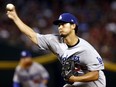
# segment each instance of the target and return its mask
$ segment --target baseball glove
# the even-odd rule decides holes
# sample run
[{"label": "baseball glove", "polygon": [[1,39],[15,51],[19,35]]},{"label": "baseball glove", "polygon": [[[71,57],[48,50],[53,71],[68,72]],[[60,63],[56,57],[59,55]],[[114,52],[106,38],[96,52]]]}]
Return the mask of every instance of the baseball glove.
[{"label": "baseball glove", "polygon": [[74,61],[70,59],[69,59],[65,61],[62,67],[62,73],[61,74],[66,82],[68,82],[69,79],[72,75],[77,76],[78,74],[77,70],[76,72],[75,69],[75,61]]}]

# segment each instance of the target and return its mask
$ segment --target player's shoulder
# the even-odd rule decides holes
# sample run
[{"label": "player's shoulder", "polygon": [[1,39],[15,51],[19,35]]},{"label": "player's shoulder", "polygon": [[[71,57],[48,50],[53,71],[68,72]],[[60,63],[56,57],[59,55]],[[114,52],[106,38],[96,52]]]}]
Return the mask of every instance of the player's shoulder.
[{"label": "player's shoulder", "polygon": [[22,69],[20,65],[17,65],[15,69],[16,71],[20,71]]},{"label": "player's shoulder", "polygon": [[34,61],[33,64],[34,65],[39,65],[39,63]]},{"label": "player's shoulder", "polygon": [[96,50],[93,45],[92,45],[86,40],[82,38],[78,38],[80,39],[80,46],[86,50],[90,50],[89,51],[91,50],[93,52]]},{"label": "player's shoulder", "polygon": [[38,66],[42,66],[43,65],[37,62],[33,62],[33,66],[36,66],[34,67]]},{"label": "player's shoulder", "polygon": [[45,34],[47,35],[43,35],[45,36],[49,38],[49,37],[54,38],[60,38],[60,35],[56,34]]},{"label": "player's shoulder", "polygon": [[62,41],[62,37],[60,35],[56,34],[48,34],[44,36],[48,39],[47,40],[51,41],[51,40],[55,42],[61,42]]},{"label": "player's shoulder", "polygon": [[41,70],[39,69],[44,69],[44,66],[40,63],[36,62],[33,62],[33,63],[32,67],[38,70],[38,69]]},{"label": "player's shoulder", "polygon": [[91,45],[88,41],[84,39],[79,37],[80,43],[80,44],[84,45],[82,44],[85,44],[85,46],[91,46]]},{"label": "player's shoulder", "polygon": [[37,36],[41,36],[39,37],[44,36],[57,36],[57,34],[41,34],[37,33]]},{"label": "player's shoulder", "polygon": [[93,47],[88,41],[84,39],[79,37],[80,43],[79,44],[80,46],[88,49],[89,48],[93,48]]},{"label": "player's shoulder", "polygon": [[80,41],[85,42],[86,42],[88,41],[80,37],[78,37]]},{"label": "player's shoulder", "polygon": [[39,34],[38,32],[37,37],[41,37],[49,39],[54,38],[60,38],[60,35],[56,34]]}]

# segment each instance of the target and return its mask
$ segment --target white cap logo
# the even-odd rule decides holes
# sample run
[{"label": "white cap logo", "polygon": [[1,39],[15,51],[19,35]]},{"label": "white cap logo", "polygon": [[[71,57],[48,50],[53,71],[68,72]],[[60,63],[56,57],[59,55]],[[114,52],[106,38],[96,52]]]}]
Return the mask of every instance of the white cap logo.
[{"label": "white cap logo", "polygon": [[22,52],[21,54],[22,56],[26,56],[26,52]]},{"label": "white cap logo", "polygon": [[71,18],[71,22],[74,22],[73,18],[72,20]]},{"label": "white cap logo", "polygon": [[60,16],[59,19],[60,21],[62,18],[62,16]]}]

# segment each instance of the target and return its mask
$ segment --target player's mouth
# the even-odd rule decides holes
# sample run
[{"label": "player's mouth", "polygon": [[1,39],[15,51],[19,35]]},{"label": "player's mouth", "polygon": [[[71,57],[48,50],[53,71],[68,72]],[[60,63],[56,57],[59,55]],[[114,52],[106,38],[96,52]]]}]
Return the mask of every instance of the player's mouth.
[{"label": "player's mouth", "polygon": [[59,33],[62,34],[64,32],[61,30],[59,30]]}]

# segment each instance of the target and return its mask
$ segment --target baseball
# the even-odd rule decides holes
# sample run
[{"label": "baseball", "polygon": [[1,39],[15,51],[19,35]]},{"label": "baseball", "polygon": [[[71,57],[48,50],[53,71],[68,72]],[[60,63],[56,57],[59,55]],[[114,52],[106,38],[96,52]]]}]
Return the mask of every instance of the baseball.
[{"label": "baseball", "polygon": [[14,9],[14,5],[12,4],[7,4],[6,9],[9,10],[13,10]]}]

